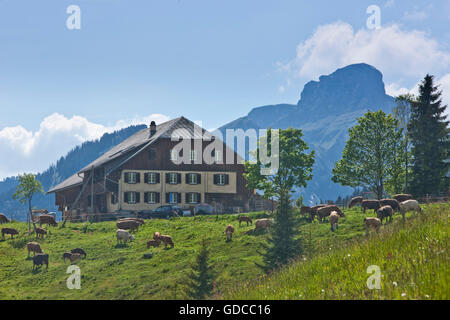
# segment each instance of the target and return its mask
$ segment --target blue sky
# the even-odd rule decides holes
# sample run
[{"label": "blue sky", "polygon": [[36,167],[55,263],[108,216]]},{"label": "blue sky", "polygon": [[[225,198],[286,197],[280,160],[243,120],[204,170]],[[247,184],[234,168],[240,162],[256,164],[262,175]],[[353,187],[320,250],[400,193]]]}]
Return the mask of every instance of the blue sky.
[{"label": "blue sky", "polygon": [[[297,102],[304,84],[308,81],[350,63],[367,61],[383,72],[388,92],[392,94],[411,90],[428,71],[450,88],[450,1],[402,1],[398,0],[370,1],[200,1],[186,0],[144,1],[102,0],[42,1],[0,0],[0,146],[16,157],[17,169],[10,163],[0,164],[0,177],[22,170],[40,171],[76,144],[113,128],[154,118],[162,120],[183,115],[193,120],[201,120],[205,128],[215,128],[246,114],[254,107],[269,104]],[[81,8],[81,30],[69,30],[66,26],[66,8],[73,3]],[[378,5],[381,10],[381,30],[369,30],[366,25],[368,5]],[[49,154],[38,165],[29,155],[41,145],[47,146]]]}]

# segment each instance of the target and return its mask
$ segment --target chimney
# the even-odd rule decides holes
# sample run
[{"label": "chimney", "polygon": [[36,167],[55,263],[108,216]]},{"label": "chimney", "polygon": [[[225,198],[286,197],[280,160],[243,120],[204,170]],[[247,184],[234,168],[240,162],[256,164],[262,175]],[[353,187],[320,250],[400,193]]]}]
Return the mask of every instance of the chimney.
[{"label": "chimney", "polygon": [[155,121],[151,121],[150,128],[150,137],[154,135],[156,132],[156,125]]}]

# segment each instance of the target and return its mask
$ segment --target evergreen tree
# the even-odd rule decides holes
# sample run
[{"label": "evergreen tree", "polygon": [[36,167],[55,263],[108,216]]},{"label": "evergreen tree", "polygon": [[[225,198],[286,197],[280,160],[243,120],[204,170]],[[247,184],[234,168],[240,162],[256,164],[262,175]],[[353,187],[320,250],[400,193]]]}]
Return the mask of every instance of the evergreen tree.
[{"label": "evergreen tree", "polygon": [[191,274],[189,276],[190,280],[189,283],[190,287],[187,293],[191,298],[196,299],[204,299],[212,294],[213,289],[213,285],[215,276],[212,267],[209,262],[209,254],[206,243],[204,238],[202,242],[202,247],[198,255],[197,255],[195,264],[193,265]]},{"label": "evergreen tree", "polygon": [[265,250],[263,257],[264,265],[260,266],[267,272],[288,263],[292,259],[299,255],[303,252],[299,235],[299,223],[298,219],[295,215],[292,206],[289,192],[282,192],[279,199],[273,224],[270,230],[270,235],[268,239],[268,244],[264,246]]},{"label": "evergreen tree", "polygon": [[419,96],[411,104],[411,118],[409,123],[408,130],[412,146],[412,170],[411,193],[416,196],[423,196],[427,194],[432,194],[437,195],[441,192],[447,190],[449,186],[449,179],[446,175],[449,169],[449,164],[447,161],[450,155],[449,140],[449,121],[446,121],[445,110],[447,106],[442,106],[442,102],[441,97],[442,93],[434,83],[434,78],[430,75],[426,75],[419,87]]}]

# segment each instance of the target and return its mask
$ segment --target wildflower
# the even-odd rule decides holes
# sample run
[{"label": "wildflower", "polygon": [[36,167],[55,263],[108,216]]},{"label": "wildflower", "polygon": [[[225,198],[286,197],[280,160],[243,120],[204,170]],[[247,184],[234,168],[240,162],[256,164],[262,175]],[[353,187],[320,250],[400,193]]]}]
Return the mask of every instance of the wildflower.
[{"label": "wildflower", "polygon": [[320,291],[323,293],[326,291],[323,289]]},{"label": "wildflower", "polygon": [[402,293],[401,295],[402,297],[406,297],[406,293]]},{"label": "wildflower", "polygon": [[346,256],[350,257],[352,255],[349,254]]},{"label": "wildflower", "polygon": [[398,283],[394,281],[393,284],[394,286],[398,286]]},{"label": "wildflower", "polygon": [[429,295],[426,294],[425,297],[428,298],[429,298]]},{"label": "wildflower", "polygon": [[390,260],[392,257],[392,256],[390,252],[389,251],[387,256]]}]

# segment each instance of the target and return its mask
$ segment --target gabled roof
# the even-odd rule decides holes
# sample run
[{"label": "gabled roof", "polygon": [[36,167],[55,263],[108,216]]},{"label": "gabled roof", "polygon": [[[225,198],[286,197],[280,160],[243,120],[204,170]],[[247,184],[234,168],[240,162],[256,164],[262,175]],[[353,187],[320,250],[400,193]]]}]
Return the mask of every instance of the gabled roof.
[{"label": "gabled roof", "polygon": [[[147,146],[162,138],[166,138],[170,139],[173,135],[182,139],[193,139],[211,138],[213,135],[193,122],[184,117],[180,117],[160,124],[156,126],[156,132],[150,137],[150,128],[143,129],[109,150],[101,156],[86,166],[77,173],[48,191],[48,193],[52,193],[58,191],[81,184],[83,180],[78,175],[90,170],[94,167],[96,167],[110,163],[119,162],[127,157],[126,161],[130,159]],[[133,150],[136,154],[131,154]]]}]

